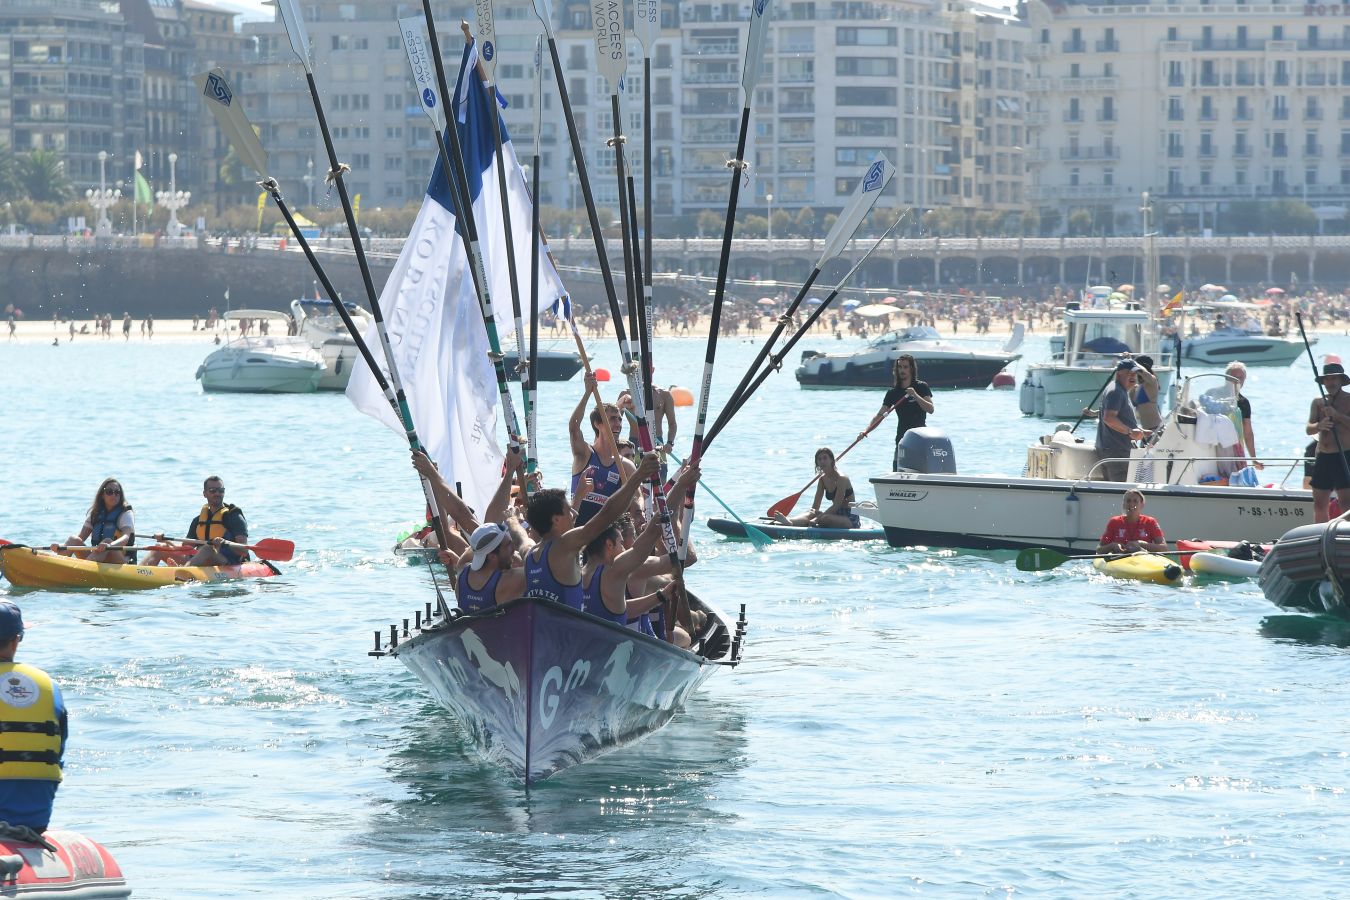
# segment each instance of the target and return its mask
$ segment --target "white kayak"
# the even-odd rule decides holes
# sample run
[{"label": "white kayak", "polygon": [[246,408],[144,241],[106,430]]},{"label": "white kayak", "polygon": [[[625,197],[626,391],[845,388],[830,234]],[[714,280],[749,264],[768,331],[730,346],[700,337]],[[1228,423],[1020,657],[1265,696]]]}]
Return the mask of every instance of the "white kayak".
[{"label": "white kayak", "polygon": [[1262,561],[1253,559],[1237,559],[1220,552],[1205,552],[1195,552],[1190,558],[1190,568],[1193,573],[1213,576],[1233,578],[1254,578],[1258,575]]}]

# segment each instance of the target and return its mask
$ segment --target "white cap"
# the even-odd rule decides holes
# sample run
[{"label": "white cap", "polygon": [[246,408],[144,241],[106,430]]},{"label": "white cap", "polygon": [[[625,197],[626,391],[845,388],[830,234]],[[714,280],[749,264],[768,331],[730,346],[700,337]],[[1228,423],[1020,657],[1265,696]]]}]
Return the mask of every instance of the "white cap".
[{"label": "white cap", "polygon": [[486,557],[498,547],[509,533],[505,524],[490,523],[481,526],[474,531],[470,539],[470,545],[473,551],[470,569],[476,571],[480,569],[486,561]]}]

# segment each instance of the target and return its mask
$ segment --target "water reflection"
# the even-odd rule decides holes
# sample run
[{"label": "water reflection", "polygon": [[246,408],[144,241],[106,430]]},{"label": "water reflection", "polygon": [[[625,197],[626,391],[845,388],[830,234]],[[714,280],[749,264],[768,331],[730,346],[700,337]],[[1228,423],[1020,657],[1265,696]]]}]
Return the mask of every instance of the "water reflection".
[{"label": "water reflection", "polygon": [[1284,615],[1268,616],[1261,621],[1261,634],[1265,637],[1280,640],[1287,640],[1309,645],[1350,647],[1350,621],[1336,616],[1322,615]]}]

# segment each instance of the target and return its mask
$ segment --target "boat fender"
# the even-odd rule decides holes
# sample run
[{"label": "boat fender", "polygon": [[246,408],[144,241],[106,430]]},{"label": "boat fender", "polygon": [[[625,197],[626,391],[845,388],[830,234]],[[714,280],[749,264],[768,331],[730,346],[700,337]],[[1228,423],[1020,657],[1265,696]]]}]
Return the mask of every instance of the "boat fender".
[{"label": "boat fender", "polygon": [[1081,500],[1074,490],[1070,490],[1065,499],[1065,537],[1069,542],[1078,541],[1081,519]]}]

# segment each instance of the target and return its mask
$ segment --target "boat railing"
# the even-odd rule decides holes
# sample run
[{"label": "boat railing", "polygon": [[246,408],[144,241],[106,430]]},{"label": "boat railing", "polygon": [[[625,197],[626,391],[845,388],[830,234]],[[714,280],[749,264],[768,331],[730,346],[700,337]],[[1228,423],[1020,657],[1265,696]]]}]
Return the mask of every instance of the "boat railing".
[{"label": "boat railing", "polygon": [[[1206,483],[1189,483],[1178,479],[1183,478],[1195,463],[1239,463],[1234,472],[1254,462],[1251,458],[1243,456],[1215,456],[1189,457],[1162,455],[1153,457],[1115,457],[1098,460],[1087,472],[1071,483],[1071,490],[1085,483],[1105,483],[1093,477],[1098,468],[1109,462],[1122,462],[1150,461],[1156,464],[1164,464],[1170,467],[1175,463],[1186,463],[1179,471],[1169,471],[1167,479],[1163,481],[1118,482],[1124,484],[1188,484],[1195,487],[1225,487],[1230,486],[1225,479]],[[1288,462],[1288,467],[1274,489],[1303,489],[1301,479],[1298,488],[1287,488],[1287,482],[1297,469],[1308,462],[1305,457],[1266,457],[1260,461],[1262,471],[1273,468],[1268,463],[1279,463],[1274,468],[1278,471]]]}]

